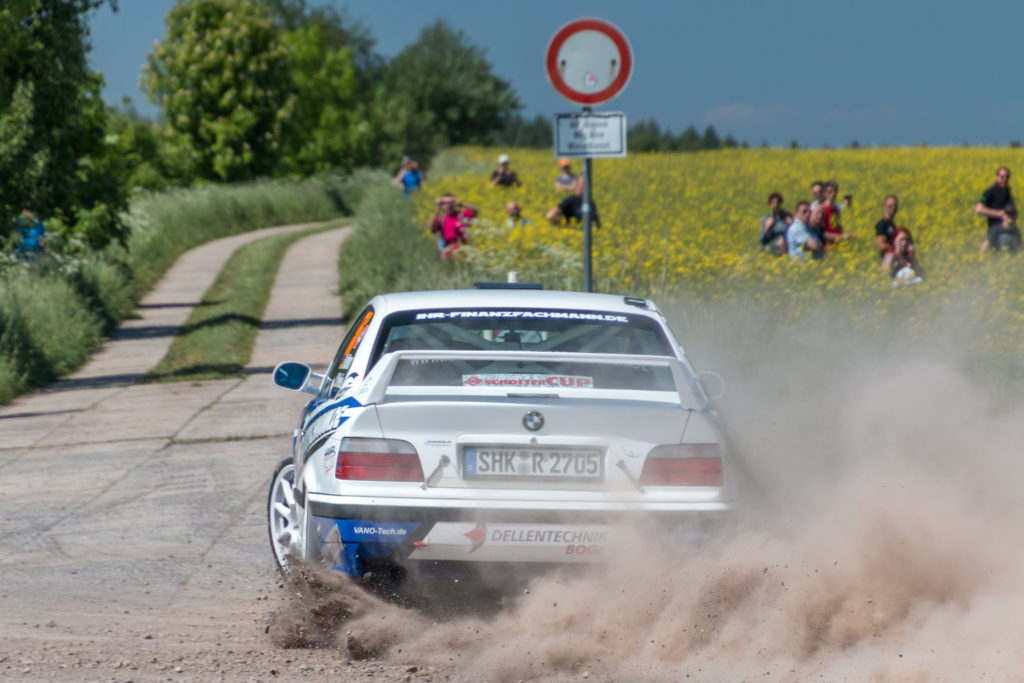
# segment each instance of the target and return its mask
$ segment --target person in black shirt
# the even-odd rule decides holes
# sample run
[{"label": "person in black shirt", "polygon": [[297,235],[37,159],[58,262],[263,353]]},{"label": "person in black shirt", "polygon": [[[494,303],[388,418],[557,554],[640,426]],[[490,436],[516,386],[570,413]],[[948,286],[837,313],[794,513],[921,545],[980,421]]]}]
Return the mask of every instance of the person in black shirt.
[{"label": "person in black shirt", "polygon": [[1014,205],[1011,189],[1009,185],[1010,171],[1005,167],[998,167],[996,174],[996,181],[992,186],[985,190],[974,209],[974,214],[985,216],[988,222],[988,228],[986,239],[982,244],[980,249],[981,253],[986,252],[990,246],[994,246],[999,251],[998,237],[1007,218],[1006,208]]},{"label": "person in black shirt", "polygon": [[880,258],[884,258],[886,254],[891,248],[892,244],[892,240],[896,230],[893,220],[898,210],[898,198],[894,195],[889,195],[885,197],[883,208],[883,216],[876,224],[875,228],[876,232],[876,245],[878,249]]},{"label": "person in black shirt", "polygon": [[[583,206],[584,178],[581,174],[576,180],[573,190],[573,194],[566,197],[557,206],[550,208],[546,215],[547,219],[554,225],[559,225],[564,221],[569,224],[574,220],[583,223]],[[600,222],[595,203],[591,197],[590,207],[592,214],[592,223],[600,229]]]},{"label": "person in black shirt", "polygon": [[516,173],[509,168],[509,156],[506,154],[501,154],[498,158],[498,167],[492,174],[489,183],[492,186],[500,186],[504,187],[521,186],[521,183]]},{"label": "person in black shirt", "polygon": [[766,246],[770,246],[770,252],[774,255],[779,255],[787,253],[787,248],[785,236],[788,229],[793,221],[793,217],[789,212],[782,208],[783,198],[779,192],[772,192],[768,199],[770,210],[762,219],[760,238],[761,247],[762,251]]}]

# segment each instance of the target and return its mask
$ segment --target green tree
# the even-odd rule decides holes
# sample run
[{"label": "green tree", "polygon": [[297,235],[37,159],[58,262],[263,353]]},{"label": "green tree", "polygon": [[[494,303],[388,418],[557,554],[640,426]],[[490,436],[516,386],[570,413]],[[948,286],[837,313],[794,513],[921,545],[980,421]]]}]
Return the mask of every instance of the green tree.
[{"label": "green tree", "polygon": [[627,147],[629,151],[640,152],[660,151],[666,149],[666,135],[671,145],[671,134],[667,131],[663,132],[656,119],[650,118],[645,120],[640,120],[630,125],[627,131]]},{"label": "green tree", "polygon": [[37,214],[46,219],[49,231],[80,235],[96,247],[115,239],[123,239],[125,228],[118,216],[128,201],[123,183],[124,166],[105,140],[106,109],[100,97],[101,77],[88,69],[86,59],[88,46],[85,14],[104,3],[100,0],[9,0],[0,9],[0,237],[9,235],[14,218],[28,201],[33,203]]},{"label": "green tree", "polygon": [[682,151],[695,151],[703,149],[701,137],[694,125],[689,125],[680,136],[678,142],[678,149]]},{"label": "green tree", "polygon": [[433,126],[433,116],[419,112],[411,95],[391,92],[379,85],[372,90],[373,100],[369,103],[367,116],[375,136],[371,156],[375,164],[385,166],[396,166],[402,155],[410,155],[425,165],[436,151],[448,143],[441,132]]},{"label": "green tree", "polygon": [[129,189],[158,190],[174,186],[188,186],[193,177],[189,150],[173,143],[173,136],[166,126],[140,116],[129,98],[124,97],[121,109],[110,107],[107,112],[107,142],[127,167],[125,182]]},{"label": "green tree", "polygon": [[551,118],[539,114],[530,120],[518,114],[509,118],[498,136],[498,142],[508,146],[530,148],[538,148],[553,147],[553,122]]},{"label": "green tree", "polygon": [[142,75],[150,99],[159,104],[168,124],[191,151],[198,177],[234,181],[272,175],[281,154],[280,144],[285,122],[296,108],[287,47],[279,40],[278,31],[266,7],[251,0],[187,0],[178,2],[167,15],[167,38],[155,46]]},{"label": "green tree", "polygon": [[352,50],[357,79],[363,85],[367,84],[377,75],[384,63],[383,58],[374,52],[375,41],[364,24],[348,17],[329,6],[308,7],[306,0],[261,0],[268,8],[280,30],[284,32],[293,32],[301,29],[318,28],[325,46],[329,51],[347,47]]},{"label": "green tree", "polygon": [[482,49],[471,44],[464,33],[453,29],[442,19],[423,29],[418,39],[402,51],[382,70],[381,85],[387,95],[396,95],[412,106],[416,117],[424,121],[447,144],[489,144],[511,116],[522,107],[509,83],[493,73]]},{"label": "green tree", "polygon": [[352,47],[329,47],[324,27],[317,22],[283,34],[281,39],[288,48],[293,92],[293,104],[289,118],[285,122],[280,172],[306,175],[337,169],[349,170],[370,161],[373,132],[357,99],[358,88]]},{"label": "green tree", "polygon": [[710,150],[720,149],[722,145],[719,137],[713,125],[707,125],[703,134],[701,142],[703,149]]}]

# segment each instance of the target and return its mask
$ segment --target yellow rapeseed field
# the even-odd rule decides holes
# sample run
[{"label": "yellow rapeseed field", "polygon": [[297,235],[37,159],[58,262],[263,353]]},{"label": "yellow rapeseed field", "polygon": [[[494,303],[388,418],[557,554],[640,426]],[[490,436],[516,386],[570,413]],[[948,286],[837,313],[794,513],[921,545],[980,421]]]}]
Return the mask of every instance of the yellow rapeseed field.
[{"label": "yellow rapeseed field", "polygon": [[[1000,165],[1024,174],[1024,149],[997,148],[875,148],[834,150],[740,149],[698,153],[640,154],[594,162],[594,198],[603,226],[594,233],[594,289],[663,299],[678,295],[707,303],[746,301],[777,312],[786,319],[825,307],[845,306],[865,326],[879,329],[898,324],[928,332],[926,321],[955,314],[959,323],[985,330],[978,341],[1018,355],[1024,324],[1024,256],[978,254],[987,224],[972,209]],[[516,270],[523,281],[538,281],[550,288],[582,288],[582,236],[579,228],[551,226],[543,215],[566,194],[553,189],[558,166],[550,151],[461,148],[439,159],[424,193],[417,199],[417,211],[425,227],[433,211],[433,199],[444,190],[480,208],[480,215],[470,233],[471,244],[459,256],[490,277],[504,279],[504,272]],[[790,212],[799,199],[810,199],[809,184],[815,179],[838,181],[841,195],[853,194],[853,205],[844,212],[844,227],[858,236],[830,250],[822,261],[795,262],[759,251],[758,230],[770,192],[780,191]],[[885,194],[899,196],[900,208],[895,223],[912,229],[926,278],[922,284],[895,288],[881,270],[873,236]],[[512,167],[524,184],[520,188],[489,188],[487,181],[500,152],[510,153]],[[510,229],[505,226],[505,202],[517,201],[533,224]]]}]

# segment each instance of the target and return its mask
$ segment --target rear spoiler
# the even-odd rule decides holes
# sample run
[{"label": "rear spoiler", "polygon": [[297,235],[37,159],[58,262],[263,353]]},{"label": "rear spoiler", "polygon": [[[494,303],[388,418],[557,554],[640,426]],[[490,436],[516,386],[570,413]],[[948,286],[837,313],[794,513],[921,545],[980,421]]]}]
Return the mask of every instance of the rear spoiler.
[{"label": "rear spoiler", "polygon": [[642,366],[667,367],[671,371],[681,405],[686,409],[703,410],[707,405],[708,400],[699,381],[682,361],[674,357],[662,356],[591,353],[518,352],[470,351],[448,351],[401,350],[386,354],[373,366],[355,392],[354,397],[364,405],[378,404],[383,401],[393,375],[401,360],[417,360],[430,361],[461,360],[474,361],[487,360],[500,361],[596,363],[623,366]]}]

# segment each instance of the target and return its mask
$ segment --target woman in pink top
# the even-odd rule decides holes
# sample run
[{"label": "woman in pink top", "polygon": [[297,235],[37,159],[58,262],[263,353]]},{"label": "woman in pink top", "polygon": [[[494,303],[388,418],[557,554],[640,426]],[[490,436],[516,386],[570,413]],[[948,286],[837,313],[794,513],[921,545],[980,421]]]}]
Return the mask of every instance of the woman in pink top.
[{"label": "woman in pink top", "polygon": [[441,260],[449,260],[460,245],[468,243],[467,230],[470,223],[478,212],[477,208],[469,204],[460,202],[452,194],[445,194],[436,200],[436,211],[431,223],[431,233],[437,233]]}]

